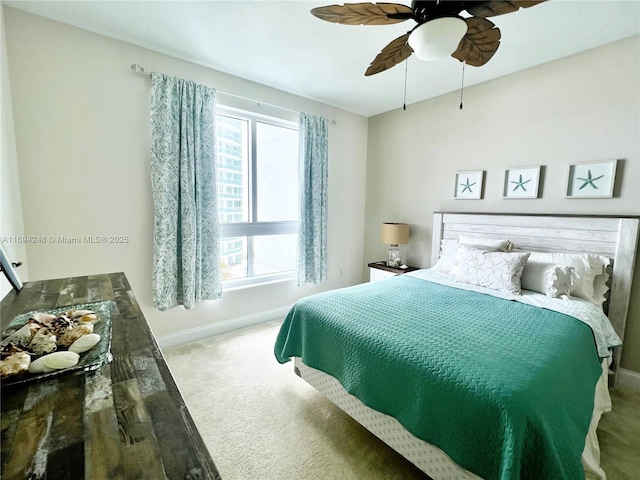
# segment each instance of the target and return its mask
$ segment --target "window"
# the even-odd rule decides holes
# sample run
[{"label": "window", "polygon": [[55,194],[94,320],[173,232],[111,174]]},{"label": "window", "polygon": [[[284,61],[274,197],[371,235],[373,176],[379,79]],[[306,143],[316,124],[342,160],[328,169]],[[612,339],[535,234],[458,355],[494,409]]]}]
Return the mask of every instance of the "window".
[{"label": "window", "polygon": [[224,286],[230,287],[292,277],[296,266],[298,202],[298,133],[296,124],[247,112],[218,107],[216,122],[218,166],[219,217],[221,225],[221,273]]}]

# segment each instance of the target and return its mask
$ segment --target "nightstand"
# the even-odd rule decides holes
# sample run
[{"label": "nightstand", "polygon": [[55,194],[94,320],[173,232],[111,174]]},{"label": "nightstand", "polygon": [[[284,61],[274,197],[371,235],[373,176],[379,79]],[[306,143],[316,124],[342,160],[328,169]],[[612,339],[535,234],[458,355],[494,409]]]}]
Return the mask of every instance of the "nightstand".
[{"label": "nightstand", "polygon": [[378,262],[374,262],[367,264],[370,269],[370,282],[371,282],[414,271],[419,269],[419,267],[406,266],[408,268],[391,267],[386,265],[386,261],[380,261]]}]

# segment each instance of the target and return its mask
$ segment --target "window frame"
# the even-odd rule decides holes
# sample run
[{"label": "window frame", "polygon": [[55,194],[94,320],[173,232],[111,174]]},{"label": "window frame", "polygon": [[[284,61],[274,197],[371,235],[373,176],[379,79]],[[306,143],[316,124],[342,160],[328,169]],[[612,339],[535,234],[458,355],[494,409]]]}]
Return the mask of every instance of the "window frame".
[{"label": "window frame", "polygon": [[295,269],[260,275],[254,275],[253,245],[255,236],[262,236],[298,234],[298,220],[270,221],[257,221],[259,209],[257,192],[258,184],[256,176],[258,166],[257,143],[257,124],[261,123],[289,129],[298,132],[298,123],[233,107],[218,105],[216,109],[216,116],[221,115],[248,122],[248,171],[247,175],[249,179],[248,192],[248,221],[238,222],[220,222],[220,238],[247,237],[247,276],[243,278],[225,280],[222,282],[223,290],[228,290],[295,279]]}]

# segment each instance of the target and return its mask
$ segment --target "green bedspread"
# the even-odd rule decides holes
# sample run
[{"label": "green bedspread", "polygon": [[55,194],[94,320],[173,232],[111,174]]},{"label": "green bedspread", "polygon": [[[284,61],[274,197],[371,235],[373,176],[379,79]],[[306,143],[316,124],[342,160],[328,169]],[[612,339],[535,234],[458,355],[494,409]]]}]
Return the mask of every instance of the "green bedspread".
[{"label": "green bedspread", "polygon": [[460,465],[486,479],[574,479],[585,478],[580,459],[593,408],[594,390],[601,371],[592,333],[587,325],[567,315],[475,292],[458,289],[406,276],[321,293],[302,299],[294,305],[283,323],[275,344],[275,356],[282,364],[297,355],[307,364],[337,378],[346,390],[371,408],[395,417],[413,435],[441,448]]}]

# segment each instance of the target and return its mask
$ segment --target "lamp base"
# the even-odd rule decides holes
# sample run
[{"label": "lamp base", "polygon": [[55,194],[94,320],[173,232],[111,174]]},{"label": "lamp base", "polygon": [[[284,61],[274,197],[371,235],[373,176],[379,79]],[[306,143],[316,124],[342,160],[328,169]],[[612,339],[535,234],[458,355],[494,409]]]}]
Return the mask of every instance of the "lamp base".
[{"label": "lamp base", "polygon": [[399,250],[398,245],[390,245],[386,265],[392,267],[399,267],[402,263]]}]

